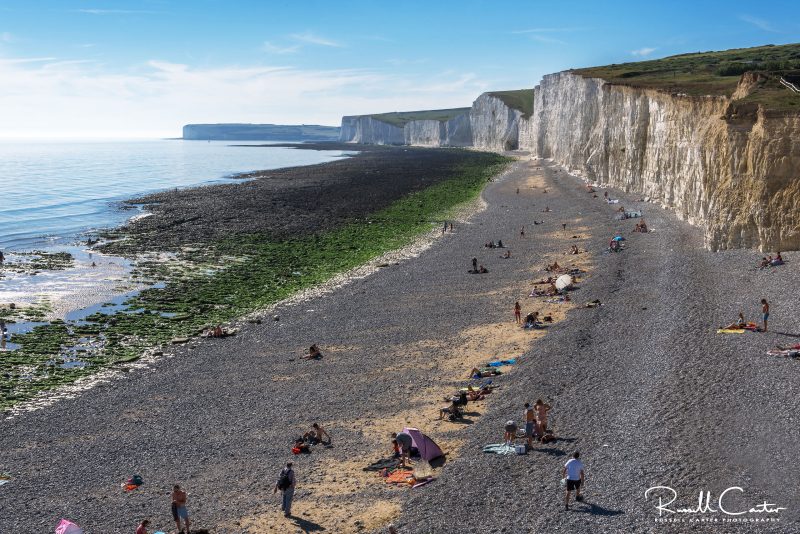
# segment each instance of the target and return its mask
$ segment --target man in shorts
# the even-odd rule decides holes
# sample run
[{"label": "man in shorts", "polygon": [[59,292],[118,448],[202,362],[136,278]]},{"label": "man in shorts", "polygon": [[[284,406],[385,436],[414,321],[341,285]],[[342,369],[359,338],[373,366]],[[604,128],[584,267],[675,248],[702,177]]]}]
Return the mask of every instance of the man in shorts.
[{"label": "man in shorts", "polygon": [[534,432],[536,425],[536,417],[534,409],[530,407],[530,403],[524,403],[524,411],[525,433],[527,440],[527,446],[532,449],[533,443]]},{"label": "man in shorts", "polygon": [[580,454],[577,450],[571,459],[565,464],[562,477],[566,479],[565,502],[565,510],[569,510],[570,491],[576,490],[576,495],[575,499],[579,502],[583,500],[581,493],[581,486],[584,479],[584,467],[579,458]]},{"label": "man in shorts", "polygon": [[190,522],[187,507],[186,509],[187,494],[177,483],[174,487],[171,495],[172,501],[171,509],[173,518],[176,523],[177,532],[181,534],[181,519],[185,524],[187,534],[190,532]]}]

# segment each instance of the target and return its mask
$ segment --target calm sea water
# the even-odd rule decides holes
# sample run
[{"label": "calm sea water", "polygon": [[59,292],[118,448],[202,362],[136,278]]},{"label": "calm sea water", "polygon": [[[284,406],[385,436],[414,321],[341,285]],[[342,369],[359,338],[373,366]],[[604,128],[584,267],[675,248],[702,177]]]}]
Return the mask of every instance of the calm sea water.
[{"label": "calm sea water", "polygon": [[119,209],[120,201],[145,193],[172,188],[206,184],[227,180],[231,175],[244,172],[321,163],[345,155],[342,151],[316,151],[274,147],[251,147],[233,146],[231,141],[208,142],[202,141],[156,140],[152,141],[112,142],[0,142],[0,250],[15,250],[53,247],[75,241],[80,234],[100,228],[117,226],[132,216],[133,212]]}]

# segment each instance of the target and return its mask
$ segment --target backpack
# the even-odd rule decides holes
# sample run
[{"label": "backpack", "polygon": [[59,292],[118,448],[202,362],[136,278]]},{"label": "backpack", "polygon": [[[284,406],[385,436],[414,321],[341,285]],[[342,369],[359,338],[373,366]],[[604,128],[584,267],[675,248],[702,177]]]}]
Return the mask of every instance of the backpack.
[{"label": "backpack", "polygon": [[291,480],[290,476],[291,470],[283,470],[280,475],[277,485],[279,490],[284,491],[288,489],[291,485]]}]

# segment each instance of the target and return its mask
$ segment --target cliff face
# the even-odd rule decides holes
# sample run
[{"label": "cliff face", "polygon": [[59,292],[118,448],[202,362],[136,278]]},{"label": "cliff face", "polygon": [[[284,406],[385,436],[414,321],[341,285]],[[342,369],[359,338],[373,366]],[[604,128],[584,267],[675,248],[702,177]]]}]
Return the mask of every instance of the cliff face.
[{"label": "cliff face", "polygon": [[402,127],[391,124],[374,118],[370,116],[345,116],[342,120],[340,140],[346,142],[370,144],[382,144],[405,145],[437,147],[441,146],[458,147],[470,146],[472,139],[469,116],[467,112],[445,121],[432,119],[410,120]]},{"label": "cliff face", "polygon": [[516,150],[519,145],[519,129],[522,112],[506,105],[500,98],[484,93],[477,98],[473,104],[470,113],[470,118],[472,129],[472,145],[478,148],[494,151]]},{"label": "cliff face", "polygon": [[343,142],[359,143],[364,144],[393,145],[401,145],[405,144],[405,137],[403,128],[381,121],[376,120],[369,116],[344,116],[342,120],[341,130],[339,139]]},{"label": "cliff face", "polygon": [[[534,156],[549,158],[593,180],[646,196],[674,210],[680,217],[704,228],[707,246],[714,250],[738,247],[755,247],[765,250],[800,249],[800,180],[796,179],[800,156],[800,117],[793,115],[770,115],[754,105],[747,105],[728,97],[688,97],[667,94],[652,90],[610,85],[599,79],[586,78],[567,72],[545,76],[535,91],[534,110],[530,127],[530,143]],[[734,97],[747,96],[753,75],[745,75]]]}]

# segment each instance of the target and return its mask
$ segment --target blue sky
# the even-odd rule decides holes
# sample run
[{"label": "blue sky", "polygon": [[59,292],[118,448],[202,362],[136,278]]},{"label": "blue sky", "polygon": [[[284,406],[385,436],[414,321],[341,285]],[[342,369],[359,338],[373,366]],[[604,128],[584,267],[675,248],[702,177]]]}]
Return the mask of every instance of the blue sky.
[{"label": "blue sky", "polygon": [[800,41],[800,2],[686,1],[659,2],[507,1],[249,1],[221,0],[59,1],[0,0],[0,136],[175,136],[186,122],[256,122],[337,124],[342,114],[466,106],[483,91],[533,87],[543,74],[575,67],[618,63],[681,53]]}]

